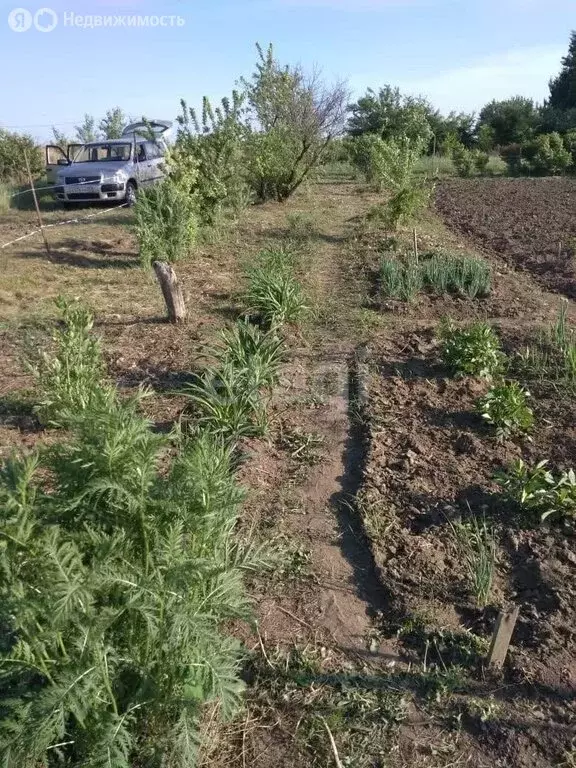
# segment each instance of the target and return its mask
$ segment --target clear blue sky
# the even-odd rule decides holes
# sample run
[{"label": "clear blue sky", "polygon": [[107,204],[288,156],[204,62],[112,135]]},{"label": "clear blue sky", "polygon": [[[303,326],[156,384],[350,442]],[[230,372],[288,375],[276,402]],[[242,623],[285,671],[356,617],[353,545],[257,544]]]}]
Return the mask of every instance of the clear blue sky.
[{"label": "clear blue sky", "polygon": [[[571,28],[576,27],[575,0],[193,0],[8,0],[0,0],[0,125],[24,129],[42,139],[49,138],[51,123],[71,133],[86,111],[99,117],[109,108],[119,104],[128,114],[173,119],[181,96],[196,105],[204,93],[215,99],[229,93],[239,75],[250,73],[255,56],[254,42],[274,43],[277,56],[282,62],[321,67],[326,78],[345,78],[355,95],[388,82],[409,92],[426,94],[441,110],[476,110],[493,97],[500,98],[519,93],[541,100],[546,96],[548,79],[559,69],[561,56],[566,52]],[[148,28],[121,27],[82,29],[62,25],[65,11],[86,15],[104,14],[179,15],[186,21],[182,27]],[[53,31],[43,33],[34,28],[17,33],[8,26],[8,14],[17,6],[33,12],[47,6],[57,13],[60,21]]]}]

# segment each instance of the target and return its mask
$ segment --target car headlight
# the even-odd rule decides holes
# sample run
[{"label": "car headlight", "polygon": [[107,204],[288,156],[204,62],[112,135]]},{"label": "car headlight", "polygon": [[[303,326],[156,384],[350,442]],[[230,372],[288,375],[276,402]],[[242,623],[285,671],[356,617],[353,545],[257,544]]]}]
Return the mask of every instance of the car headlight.
[{"label": "car headlight", "polygon": [[118,171],[112,176],[111,181],[112,181],[116,183],[123,183],[125,182],[127,177],[125,172],[123,171]]}]

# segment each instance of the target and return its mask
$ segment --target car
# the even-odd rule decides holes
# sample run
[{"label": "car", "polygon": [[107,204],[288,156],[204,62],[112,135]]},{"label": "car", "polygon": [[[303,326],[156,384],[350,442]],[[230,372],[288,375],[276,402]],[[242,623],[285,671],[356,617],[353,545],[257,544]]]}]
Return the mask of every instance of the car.
[{"label": "car", "polygon": [[52,145],[46,147],[46,167],[49,183],[53,185],[53,196],[64,205],[87,202],[122,202],[130,206],[134,204],[138,190],[162,179],[165,175],[164,160],[167,147],[163,137],[173,124],[168,121],[155,120],[130,124],[123,131],[121,138],[100,140],[86,143],[69,145],[66,152],[60,147]]}]

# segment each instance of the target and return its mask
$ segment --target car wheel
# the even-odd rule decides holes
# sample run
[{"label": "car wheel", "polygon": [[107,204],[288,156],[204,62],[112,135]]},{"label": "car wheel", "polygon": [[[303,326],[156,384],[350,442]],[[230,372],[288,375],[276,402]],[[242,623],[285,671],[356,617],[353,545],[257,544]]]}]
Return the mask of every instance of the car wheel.
[{"label": "car wheel", "polygon": [[125,203],[128,207],[132,207],[136,201],[137,188],[134,182],[129,181],[126,186]]}]

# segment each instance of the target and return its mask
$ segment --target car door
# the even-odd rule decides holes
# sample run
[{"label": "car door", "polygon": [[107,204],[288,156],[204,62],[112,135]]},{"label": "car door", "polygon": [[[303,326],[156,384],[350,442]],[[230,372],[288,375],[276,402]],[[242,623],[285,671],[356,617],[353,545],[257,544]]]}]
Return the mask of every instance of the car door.
[{"label": "car door", "polygon": [[151,175],[151,162],[148,157],[146,149],[146,141],[136,141],[135,148],[134,162],[136,171],[135,172],[136,178],[139,186],[144,187],[150,183]]},{"label": "car door", "polygon": [[68,156],[61,147],[54,145],[49,145],[45,147],[46,166],[46,176],[48,184],[52,185],[56,183],[56,173],[59,167],[69,164]]},{"label": "car door", "polygon": [[150,178],[149,183],[153,184],[161,180],[164,176],[163,165],[164,167],[164,152],[160,144],[155,141],[146,142],[146,148],[147,154],[150,159]]}]

